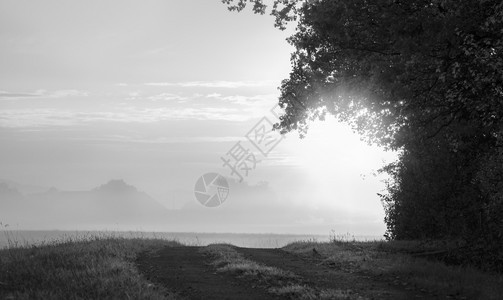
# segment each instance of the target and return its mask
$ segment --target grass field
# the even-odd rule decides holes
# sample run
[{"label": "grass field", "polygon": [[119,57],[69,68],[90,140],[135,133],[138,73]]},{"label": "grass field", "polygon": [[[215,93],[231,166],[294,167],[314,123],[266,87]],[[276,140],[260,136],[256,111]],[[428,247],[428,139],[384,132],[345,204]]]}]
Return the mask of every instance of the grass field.
[{"label": "grass field", "polygon": [[155,251],[163,247],[177,245],[178,243],[171,241],[151,239],[135,238],[129,239],[104,235],[100,236],[81,237],[77,240],[68,239],[43,245],[11,248],[0,250],[0,299],[175,299],[169,291],[151,284],[142,277],[134,266],[134,261],[138,254],[144,251]]},{"label": "grass field", "polygon": [[[169,240],[137,237],[118,237],[113,234],[99,234],[70,238],[39,245],[21,246],[16,243],[0,251],[0,299],[178,299],[177,295],[165,287],[148,281],[137,269],[135,261],[139,254],[155,253],[164,247],[181,246],[178,242]],[[442,262],[413,256],[410,252],[421,250],[431,250],[429,245],[417,242],[356,242],[346,238],[335,237],[329,242],[319,242],[312,240],[291,243],[281,249],[301,257],[316,257],[320,264],[350,274],[358,274],[389,283],[403,289],[413,288],[423,290],[431,295],[457,299],[499,299],[503,292],[503,276],[499,274],[489,274],[470,267],[448,266]],[[352,291],[341,289],[321,289],[305,285],[299,276],[290,270],[259,263],[244,257],[229,244],[214,244],[200,249],[207,256],[216,273],[224,273],[247,278],[274,295],[296,299],[353,299]]]},{"label": "grass field", "polygon": [[302,283],[301,278],[292,272],[275,267],[264,265],[245,258],[230,245],[222,244],[216,244],[205,247],[204,252],[215,258],[211,263],[216,267],[218,272],[229,272],[237,276],[248,277],[251,279],[258,278],[258,283],[263,285],[270,293],[294,299],[360,299],[351,295],[350,291],[327,289],[315,289]]},{"label": "grass field", "polygon": [[486,273],[469,266],[450,266],[441,261],[419,257],[415,257],[409,253],[430,253],[438,249],[438,243],[428,243],[416,241],[393,241],[355,242],[345,238],[341,239],[335,238],[329,243],[321,243],[310,241],[291,243],[282,249],[300,255],[312,255],[313,251],[322,257],[324,264],[351,272],[361,272],[373,277],[379,277],[391,282],[396,285],[411,286],[427,291],[435,295],[446,295],[451,298],[462,299],[500,299],[503,294],[503,275]]}]

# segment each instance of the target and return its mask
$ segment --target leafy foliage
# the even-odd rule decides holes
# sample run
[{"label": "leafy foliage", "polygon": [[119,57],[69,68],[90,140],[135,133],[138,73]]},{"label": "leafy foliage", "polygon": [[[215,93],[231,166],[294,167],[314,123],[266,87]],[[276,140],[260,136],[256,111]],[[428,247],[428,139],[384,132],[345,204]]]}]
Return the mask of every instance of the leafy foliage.
[{"label": "leafy foliage", "polygon": [[[310,120],[324,119],[329,114],[350,124],[369,141],[402,153],[398,161],[383,168],[392,178],[388,185],[388,192],[381,196],[386,211],[387,237],[395,239],[428,238],[462,238],[473,243],[473,248],[485,245],[488,253],[495,249],[498,254],[494,259],[503,267],[503,185],[503,2],[496,0],[407,0],[317,0],[303,1],[275,0],[271,12],[276,18],[276,26],[283,29],[289,21],[297,20],[296,32],[287,40],[296,48],[291,58],[292,68],[289,78],[282,82],[279,102],[286,112],[274,127],[283,132],[298,131],[302,137],[308,130]],[[261,0],[223,0],[231,9],[242,10],[248,2],[254,3],[254,12],[265,13],[267,8]]]}]

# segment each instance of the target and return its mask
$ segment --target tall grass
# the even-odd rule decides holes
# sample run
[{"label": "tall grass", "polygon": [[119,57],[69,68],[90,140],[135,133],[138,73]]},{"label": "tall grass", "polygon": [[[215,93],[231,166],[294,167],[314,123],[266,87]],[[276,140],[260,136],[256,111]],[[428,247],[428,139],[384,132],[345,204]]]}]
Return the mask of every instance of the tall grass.
[{"label": "tall grass", "polygon": [[237,276],[257,281],[255,282],[268,290],[269,293],[291,299],[311,300],[318,299],[346,299],[351,300],[358,299],[362,299],[349,291],[329,289],[318,289],[303,283],[301,277],[291,271],[269,266],[244,258],[242,254],[238,253],[232,245],[226,244],[212,244],[201,250],[213,258],[212,265],[217,268],[217,272],[227,272]]},{"label": "tall grass", "polygon": [[[137,255],[145,251],[154,251],[163,247],[179,245],[177,242],[158,239],[146,239],[139,237],[132,238],[116,237],[112,234],[107,234],[72,237],[39,245],[23,246],[14,240],[9,240],[9,247],[0,251],[0,299],[175,299],[174,295],[162,288],[153,285],[140,275],[134,264]],[[4,230],[4,234],[12,234]]]},{"label": "tall grass", "polygon": [[421,251],[428,251],[436,249],[438,243],[426,243],[418,241],[385,241],[363,242],[352,241],[348,236],[334,238],[330,242],[321,243],[309,241],[292,243],[284,247],[284,250],[300,255],[312,255],[313,249],[320,255],[324,265],[350,272],[361,272],[376,278],[381,278],[394,284],[410,287],[436,295],[443,295],[460,299],[500,299],[503,294],[503,275],[487,273],[469,266],[449,266],[440,261],[430,260],[413,256],[409,254]]}]

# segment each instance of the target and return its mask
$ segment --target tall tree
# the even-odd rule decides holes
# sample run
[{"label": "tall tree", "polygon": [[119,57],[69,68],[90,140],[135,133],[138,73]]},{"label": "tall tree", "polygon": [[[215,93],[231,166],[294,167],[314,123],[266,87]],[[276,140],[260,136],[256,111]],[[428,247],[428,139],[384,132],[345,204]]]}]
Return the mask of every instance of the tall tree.
[{"label": "tall tree", "polygon": [[[394,178],[388,185],[388,193],[382,196],[386,212],[387,234],[390,238],[460,237],[495,240],[503,246],[503,157],[503,2],[499,0],[375,0],[275,0],[270,13],[276,17],[276,26],[283,29],[290,20],[297,23],[295,33],[287,40],[296,48],[291,57],[292,67],[290,76],[281,83],[279,103],[285,111],[275,128],[284,132],[296,130],[302,135],[306,134],[310,120],[323,119],[330,114],[350,124],[369,141],[400,152],[400,161],[382,168]],[[232,10],[243,10],[251,2],[256,13],[265,13],[267,9],[262,0],[222,0]]]}]

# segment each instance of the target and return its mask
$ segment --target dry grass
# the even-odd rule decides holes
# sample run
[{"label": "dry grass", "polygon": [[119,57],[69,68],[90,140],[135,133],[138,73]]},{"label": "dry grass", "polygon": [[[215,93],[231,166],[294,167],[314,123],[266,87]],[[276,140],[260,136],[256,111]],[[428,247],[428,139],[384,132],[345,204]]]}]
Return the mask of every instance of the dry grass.
[{"label": "dry grass", "polygon": [[217,271],[222,272],[229,272],[247,276],[258,276],[268,281],[278,281],[297,278],[297,276],[291,272],[282,270],[278,268],[268,266],[246,259],[240,254],[234,250],[233,246],[225,244],[215,244],[202,248],[204,252],[216,258],[212,263],[212,264],[217,267]]},{"label": "dry grass", "polygon": [[162,247],[177,245],[176,242],[152,239],[133,238],[129,239],[104,236],[89,236],[76,239],[69,239],[38,246],[9,247],[0,251],[0,299],[176,299],[170,292],[162,288],[154,286],[141,276],[135,266],[134,261],[138,254],[144,251],[153,251]]},{"label": "dry grass", "polygon": [[264,265],[244,258],[241,254],[236,251],[232,245],[224,244],[215,244],[207,246],[203,249],[204,253],[211,255],[214,259],[212,263],[217,269],[218,272],[227,272],[253,280],[260,280],[260,282],[270,293],[287,297],[291,299],[300,299],[304,300],[317,299],[362,299],[351,293],[351,291],[335,290],[319,290],[302,283],[301,278],[292,272],[283,270],[278,268]]},{"label": "dry grass", "polygon": [[400,284],[404,286],[411,286],[428,291],[433,294],[450,296],[462,299],[500,299],[503,292],[503,275],[485,273],[472,267],[448,266],[441,261],[427,260],[423,258],[417,258],[407,253],[416,252],[420,249],[433,250],[434,245],[412,241],[388,242],[381,241],[377,242],[361,242],[332,240],[332,242],[319,243],[315,242],[298,242],[287,245],[283,249],[290,252],[302,255],[312,255],[313,248],[321,255],[324,264],[349,272],[361,272],[375,276],[379,276],[396,284]]}]

